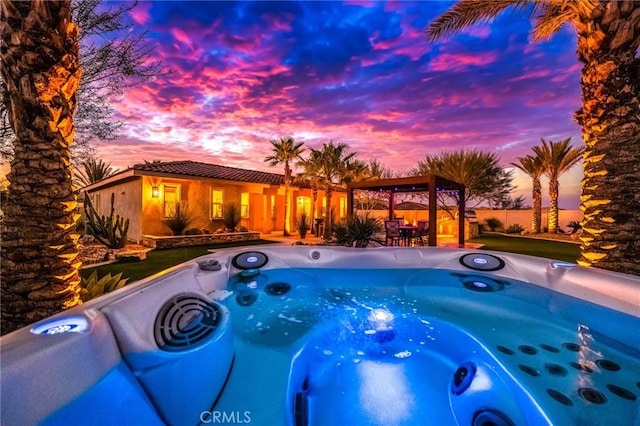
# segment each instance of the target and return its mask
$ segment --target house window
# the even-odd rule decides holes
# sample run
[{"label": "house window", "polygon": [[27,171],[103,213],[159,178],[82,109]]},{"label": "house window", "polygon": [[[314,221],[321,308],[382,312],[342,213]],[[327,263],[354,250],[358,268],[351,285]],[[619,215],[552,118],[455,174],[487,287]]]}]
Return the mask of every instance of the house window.
[{"label": "house window", "polygon": [[164,197],[164,218],[174,218],[176,215],[176,211],[179,201],[179,186],[164,185],[163,193]]},{"label": "house window", "polygon": [[271,204],[270,202],[271,217],[272,219],[276,219],[276,199],[275,195],[271,195]]},{"label": "house window", "polygon": [[340,197],[340,206],[339,204],[340,217],[346,217],[347,209],[347,202],[346,197]]},{"label": "house window", "polygon": [[223,218],[223,191],[218,189],[213,189],[211,193],[212,206],[211,211],[211,218]]},{"label": "house window", "polygon": [[249,193],[241,193],[241,217],[244,218],[248,218],[249,216]]},{"label": "house window", "polygon": [[311,206],[311,201],[309,197],[300,196],[298,197],[297,198],[297,213],[300,214],[304,212],[307,216],[308,217],[310,216]]},{"label": "house window", "polygon": [[325,197],[323,197],[322,200],[322,216],[325,217],[326,217],[327,213],[327,202]]}]

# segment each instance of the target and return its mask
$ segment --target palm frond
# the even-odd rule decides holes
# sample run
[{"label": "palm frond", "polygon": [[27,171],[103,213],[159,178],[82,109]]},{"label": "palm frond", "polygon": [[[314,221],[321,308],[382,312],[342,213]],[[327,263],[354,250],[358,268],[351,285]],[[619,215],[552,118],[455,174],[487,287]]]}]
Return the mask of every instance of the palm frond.
[{"label": "palm frond", "polygon": [[572,8],[565,7],[565,3],[555,3],[551,2],[544,5],[541,9],[541,13],[535,17],[531,34],[534,40],[541,41],[551,38],[555,33],[561,29],[563,25],[576,19],[578,17]]},{"label": "palm frond", "polygon": [[539,0],[461,0],[431,23],[426,30],[426,37],[427,41],[434,41],[451,35],[462,29],[470,27],[479,22],[489,22],[497,17],[501,12],[510,7],[521,10],[526,10],[533,5],[531,9],[532,13],[540,9],[544,3]]},{"label": "palm frond", "polygon": [[510,163],[519,169],[529,176],[535,179],[539,178],[544,172],[544,166],[540,157],[538,156],[526,155],[528,156],[517,158],[518,162],[516,163]]}]

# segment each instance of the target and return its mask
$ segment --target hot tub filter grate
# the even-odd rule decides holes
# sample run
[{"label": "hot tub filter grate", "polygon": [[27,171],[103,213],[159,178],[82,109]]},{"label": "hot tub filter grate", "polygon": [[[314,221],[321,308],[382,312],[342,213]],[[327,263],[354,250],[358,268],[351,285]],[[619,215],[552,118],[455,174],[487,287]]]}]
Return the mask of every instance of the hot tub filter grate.
[{"label": "hot tub filter grate", "polygon": [[214,333],[222,319],[222,312],[219,306],[197,295],[180,295],[169,300],[162,308],[156,318],[154,330],[155,340],[160,349],[172,352],[178,352],[194,348],[205,341]]}]

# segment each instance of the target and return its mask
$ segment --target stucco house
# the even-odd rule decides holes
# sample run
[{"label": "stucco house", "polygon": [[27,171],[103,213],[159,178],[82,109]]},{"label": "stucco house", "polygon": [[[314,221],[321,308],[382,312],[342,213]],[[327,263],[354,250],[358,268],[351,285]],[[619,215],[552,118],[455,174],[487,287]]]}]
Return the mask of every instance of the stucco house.
[{"label": "stucco house", "polygon": [[[181,161],[163,162],[155,161],[149,163],[137,164],[110,177],[86,187],[82,190],[89,197],[99,214],[108,214],[113,193],[115,213],[130,219],[129,240],[139,241],[143,235],[171,236],[171,230],[162,222],[172,216],[180,203],[186,204],[197,217],[189,228],[205,228],[213,232],[223,227],[222,219],[224,206],[233,203],[241,207],[241,225],[252,231],[267,233],[284,230],[284,175],[192,161]],[[311,189],[292,185],[289,192],[291,209],[289,219],[291,233],[295,232],[295,220],[304,211],[311,217],[312,200]],[[331,206],[339,218],[346,217],[346,192],[333,192]],[[314,217],[324,217],[327,209],[324,191],[319,191]]]}]

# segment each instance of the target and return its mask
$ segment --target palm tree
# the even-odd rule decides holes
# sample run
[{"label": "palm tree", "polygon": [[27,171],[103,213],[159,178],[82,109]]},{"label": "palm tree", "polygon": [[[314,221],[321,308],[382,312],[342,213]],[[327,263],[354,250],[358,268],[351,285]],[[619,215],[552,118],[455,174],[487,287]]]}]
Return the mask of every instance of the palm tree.
[{"label": "palm tree", "polygon": [[317,207],[318,190],[322,183],[321,178],[318,173],[320,169],[320,159],[321,161],[320,153],[312,150],[307,158],[302,158],[296,165],[304,170],[296,176],[296,181],[301,184],[304,183],[308,183],[311,189],[312,199],[310,223],[313,225],[315,220],[315,215]]},{"label": "palm tree", "polygon": [[539,156],[528,155],[524,157],[519,157],[517,163],[510,163],[532,178],[532,193],[533,207],[532,232],[540,234],[541,228],[542,197],[541,182],[541,177],[544,173],[544,167],[542,161]]},{"label": "palm tree", "polygon": [[567,22],[577,31],[577,56],[583,64],[581,83],[583,105],[575,114],[576,121],[582,126],[582,134],[585,144],[581,204],[584,215],[580,264],[640,275],[640,256],[630,247],[637,247],[640,233],[640,200],[636,196],[640,192],[637,165],[640,154],[640,61],[636,55],[640,44],[638,33],[640,26],[640,2],[584,0],[568,1],[518,0],[461,0],[428,27],[426,34],[428,40],[434,40],[471,26],[477,22],[491,20],[511,6],[534,13],[533,39],[548,39]]},{"label": "palm tree", "polygon": [[73,115],[76,108],[76,94],[81,74],[78,56],[78,28],[72,23],[70,0],[30,2],[3,0],[0,9],[2,49],[0,55],[2,77],[6,86],[6,102],[10,124],[15,134],[13,159],[8,177],[9,183],[8,196],[2,208],[5,215],[1,245],[2,269],[1,291],[2,301],[1,328],[6,333],[81,303],[79,295],[80,287],[77,235],[73,233],[77,218],[74,212],[77,202],[73,191],[70,147],[74,137]]},{"label": "palm tree", "polygon": [[332,194],[334,185],[341,185],[344,181],[348,174],[347,164],[355,157],[356,153],[348,153],[348,145],[344,143],[335,144],[332,140],[327,143],[324,143],[320,150],[311,149],[313,155],[319,156],[320,166],[318,170],[318,177],[324,185],[327,208],[325,222],[325,239],[330,239],[332,226],[331,203]]},{"label": "palm tree", "polygon": [[75,167],[77,172],[74,178],[74,183],[76,187],[81,188],[92,184],[111,176],[115,174],[116,172],[110,164],[105,163],[102,159],[89,158],[82,161]]},{"label": "palm tree", "polygon": [[541,138],[542,145],[531,148],[543,164],[544,174],[549,178],[549,193],[550,203],[548,221],[548,231],[554,233],[558,233],[558,207],[559,185],[559,177],[567,171],[581,160],[584,149],[570,146],[570,137],[559,142],[547,141]]},{"label": "palm tree", "polygon": [[363,161],[356,159],[352,159],[346,162],[345,173],[343,177],[343,183],[356,182],[366,180],[371,177],[371,172],[367,163]]},{"label": "palm tree", "polygon": [[265,157],[264,161],[269,163],[269,165],[273,167],[284,164],[285,205],[283,235],[290,236],[290,226],[289,222],[290,212],[290,205],[289,192],[292,181],[292,171],[289,164],[299,159],[304,150],[302,142],[295,142],[293,137],[286,137],[279,140],[272,140],[268,141],[272,144],[273,154]]}]

